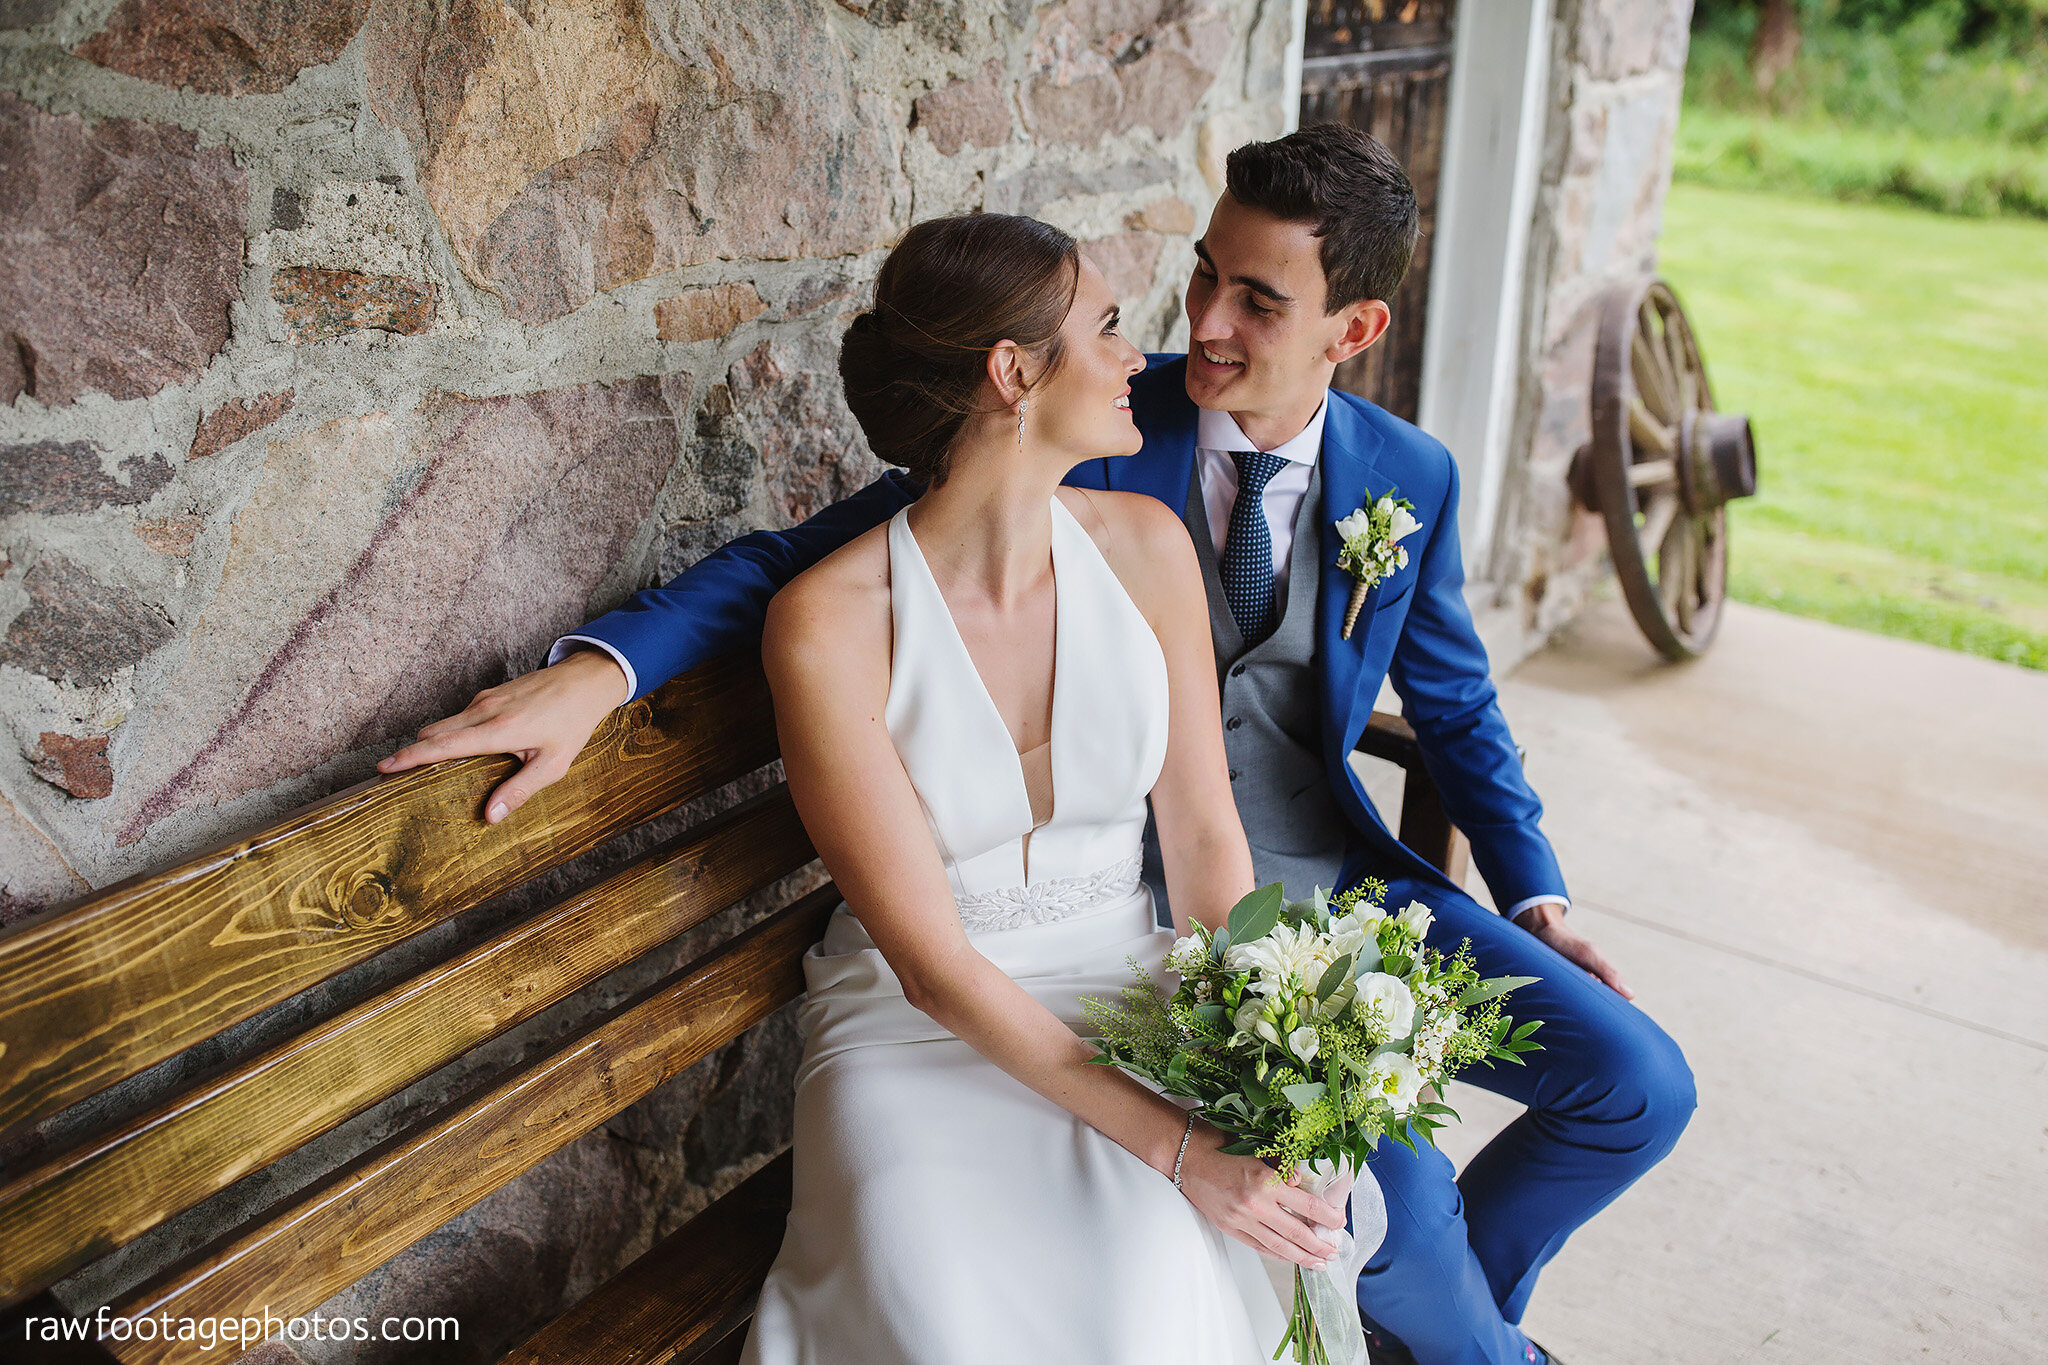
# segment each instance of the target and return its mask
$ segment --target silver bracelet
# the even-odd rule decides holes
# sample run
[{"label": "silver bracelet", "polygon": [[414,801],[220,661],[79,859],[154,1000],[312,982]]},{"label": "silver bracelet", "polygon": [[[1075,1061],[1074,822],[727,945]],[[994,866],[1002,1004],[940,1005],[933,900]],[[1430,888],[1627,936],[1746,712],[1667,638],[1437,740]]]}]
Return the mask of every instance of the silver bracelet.
[{"label": "silver bracelet", "polygon": [[1183,1188],[1182,1169],[1187,1148],[1192,1135],[1195,1118],[1194,1114],[1190,1113],[1187,1124],[1175,1163],[1172,1178],[1172,1184],[1177,1189]]}]

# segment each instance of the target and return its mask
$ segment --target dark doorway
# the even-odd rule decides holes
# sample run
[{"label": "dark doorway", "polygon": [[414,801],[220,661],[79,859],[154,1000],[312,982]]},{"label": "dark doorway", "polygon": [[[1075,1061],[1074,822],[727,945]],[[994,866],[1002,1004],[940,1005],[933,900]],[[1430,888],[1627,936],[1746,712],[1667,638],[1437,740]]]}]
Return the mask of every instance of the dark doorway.
[{"label": "dark doorway", "polygon": [[1299,115],[1302,127],[1335,121],[1365,130],[1386,145],[1407,169],[1418,198],[1422,233],[1408,274],[1392,305],[1392,323],[1385,339],[1336,371],[1335,386],[1366,398],[1413,422],[1419,401],[1432,243],[1436,216],[1451,57],[1452,27],[1456,0],[1308,0]]}]

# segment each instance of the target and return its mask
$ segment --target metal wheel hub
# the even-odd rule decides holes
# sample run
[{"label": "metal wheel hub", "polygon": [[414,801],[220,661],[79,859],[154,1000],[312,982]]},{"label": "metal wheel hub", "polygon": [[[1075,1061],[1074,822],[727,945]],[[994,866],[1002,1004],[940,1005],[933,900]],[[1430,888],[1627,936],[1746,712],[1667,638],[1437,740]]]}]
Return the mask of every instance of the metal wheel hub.
[{"label": "metal wheel hub", "polygon": [[1757,487],[1756,457],[1752,430],[1747,414],[1689,410],[1684,414],[1681,431],[1681,488],[1688,512],[1702,516],[1734,499],[1755,495]]}]

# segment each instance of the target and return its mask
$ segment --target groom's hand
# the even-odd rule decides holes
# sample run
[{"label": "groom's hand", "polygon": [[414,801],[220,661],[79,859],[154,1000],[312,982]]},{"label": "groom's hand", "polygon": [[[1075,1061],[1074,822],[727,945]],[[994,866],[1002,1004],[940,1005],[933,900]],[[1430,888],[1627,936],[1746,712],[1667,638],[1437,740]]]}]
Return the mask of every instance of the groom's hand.
[{"label": "groom's hand", "polygon": [[1562,907],[1552,901],[1529,907],[1516,918],[1516,922],[1563,956],[1595,977],[1627,999],[1633,1000],[1634,993],[1605,954],[1588,939],[1566,926]]},{"label": "groom's hand", "polygon": [[522,767],[491,793],[485,804],[485,820],[491,824],[503,820],[540,790],[563,776],[604,717],[627,699],[628,687],[623,670],[603,650],[585,649],[549,666],[478,693],[464,711],[422,727],[416,740],[377,764],[380,773],[391,774],[457,757],[505,753],[522,759]]}]

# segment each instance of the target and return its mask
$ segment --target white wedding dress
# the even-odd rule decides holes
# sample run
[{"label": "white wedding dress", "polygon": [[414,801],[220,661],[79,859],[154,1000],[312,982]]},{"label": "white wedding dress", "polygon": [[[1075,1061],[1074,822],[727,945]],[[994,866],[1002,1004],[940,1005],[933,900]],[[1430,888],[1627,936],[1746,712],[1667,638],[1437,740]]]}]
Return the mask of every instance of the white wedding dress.
[{"label": "white wedding dress", "polygon": [[[1219,1232],[1159,1173],[1084,1122],[1025,1087],[906,1002],[893,972],[844,905],[807,959],[806,1048],[796,1083],[794,1205],[744,1351],[747,1365],[1264,1365],[1285,1330],[1285,1309],[1259,1255]],[[1167,751],[1166,664],[1154,634],[1084,530],[1054,499],[1055,669],[1049,751],[1020,756],[965,647],[905,517],[888,526],[895,636],[886,724],[921,799],[973,946],[1079,1032],[1083,997],[1113,997],[1131,981],[1131,959],[1156,973],[1172,934],[1156,928],[1151,896],[1139,880],[1147,798]]]}]

